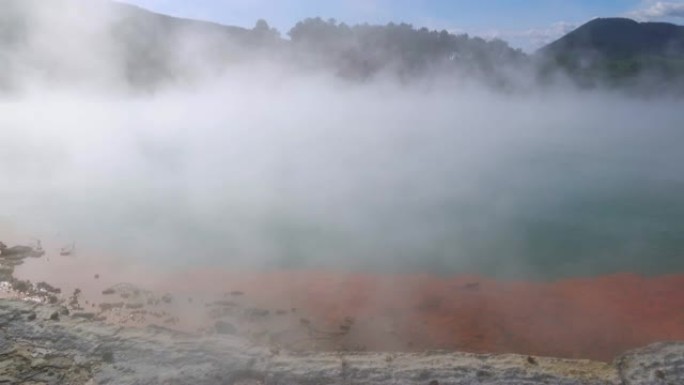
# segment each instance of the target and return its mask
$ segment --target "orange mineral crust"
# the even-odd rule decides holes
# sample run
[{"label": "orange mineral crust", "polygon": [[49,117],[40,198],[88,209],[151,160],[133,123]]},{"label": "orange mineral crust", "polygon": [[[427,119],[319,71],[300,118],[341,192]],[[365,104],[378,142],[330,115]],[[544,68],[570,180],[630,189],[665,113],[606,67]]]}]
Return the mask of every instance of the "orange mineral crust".
[{"label": "orange mineral crust", "polygon": [[446,278],[427,275],[381,275],[310,271],[285,271],[262,273],[211,271],[196,270],[159,282],[159,290],[204,293],[239,289],[264,306],[296,309],[328,330],[336,330],[345,318],[355,319],[355,333],[349,333],[348,348],[406,351],[433,349],[443,349],[475,352],[514,353],[609,360],[626,350],[659,341],[684,339],[684,275],[645,277],[627,273],[591,278],[568,279],[552,282],[501,281],[472,276]]},{"label": "orange mineral crust", "polygon": [[[68,302],[75,291],[79,291],[79,306],[109,320],[128,326],[142,326],[152,323],[193,332],[212,332],[218,322],[228,322],[241,335],[253,338],[258,343],[266,343],[299,350],[357,350],[390,351],[454,350],[471,352],[510,353],[593,359],[608,361],[625,351],[659,341],[684,340],[684,274],[652,277],[626,273],[588,278],[575,278],[544,282],[498,280],[476,276],[441,277],[427,274],[407,274],[403,275],[304,270],[239,270],[228,268],[192,268],[174,271],[111,258],[53,256],[49,258],[31,259],[15,270],[16,277],[34,282],[46,281],[61,289],[63,299]],[[129,293],[103,294],[122,283],[136,287]],[[166,293],[174,298],[170,303],[160,300]]]}]

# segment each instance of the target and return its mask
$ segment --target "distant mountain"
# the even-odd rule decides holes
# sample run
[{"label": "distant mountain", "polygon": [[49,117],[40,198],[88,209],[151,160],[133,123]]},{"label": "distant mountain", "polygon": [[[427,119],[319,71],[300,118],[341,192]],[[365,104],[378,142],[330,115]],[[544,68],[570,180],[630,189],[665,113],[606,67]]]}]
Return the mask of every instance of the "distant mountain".
[{"label": "distant mountain", "polygon": [[85,79],[107,82],[107,77],[118,77],[109,83],[122,83],[120,79],[136,87],[153,88],[160,84],[193,76],[200,66],[203,72],[218,71],[228,63],[244,59],[254,46],[269,47],[282,41],[263,21],[253,29],[248,29],[195,20],[185,19],[154,13],[135,6],[106,0],[0,0],[0,88],[12,88],[20,75],[33,80],[38,76],[53,82],[68,82]]},{"label": "distant mountain", "polygon": [[538,56],[545,58],[549,67],[558,65],[583,82],[606,80],[610,82],[624,82],[645,74],[662,80],[684,77],[684,26],[667,23],[639,22],[624,18],[598,18],[589,22],[539,50]]},{"label": "distant mountain", "polygon": [[155,13],[131,5],[105,0],[0,0],[0,89],[21,89],[24,83],[21,79],[70,85],[77,81],[87,86],[122,87],[150,90],[170,84],[191,82],[198,77],[210,77],[237,63],[251,63],[252,59],[265,60],[289,69],[326,72],[352,81],[365,81],[381,74],[392,76],[402,81],[437,78],[477,79],[496,86],[509,86],[511,81],[506,67],[527,65],[527,55],[498,39],[490,40],[415,27],[406,23],[381,25],[348,25],[332,19],[310,18],[298,22],[287,34],[290,39],[284,39],[263,20],[258,21],[253,29],[248,29],[173,17]]},{"label": "distant mountain", "polygon": [[138,7],[108,0],[0,0],[0,91],[20,90],[32,84],[82,85],[106,89],[116,88],[151,91],[169,84],[187,84],[199,78],[210,79],[235,64],[252,64],[256,60],[277,64],[288,70],[328,72],[342,78],[361,82],[385,74],[406,83],[417,79],[440,82],[453,79],[479,82],[499,88],[528,87],[538,78],[544,81],[560,70],[571,75],[580,85],[613,84],[619,85],[648,73],[652,84],[680,86],[671,79],[684,79],[684,27],[665,23],[640,23],[627,19],[596,19],[541,49],[535,59],[497,39],[491,40],[416,27],[406,23],[381,25],[348,25],[332,19],[310,18],[298,22],[283,38],[262,19],[251,29],[174,17],[148,11]]},{"label": "distant mountain", "polygon": [[660,56],[664,57],[684,55],[684,26],[667,23],[646,22],[640,23],[630,19],[622,18],[597,18],[585,24],[542,49],[542,53],[561,54],[577,54],[596,53],[608,58],[632,58],[638,56]]}]

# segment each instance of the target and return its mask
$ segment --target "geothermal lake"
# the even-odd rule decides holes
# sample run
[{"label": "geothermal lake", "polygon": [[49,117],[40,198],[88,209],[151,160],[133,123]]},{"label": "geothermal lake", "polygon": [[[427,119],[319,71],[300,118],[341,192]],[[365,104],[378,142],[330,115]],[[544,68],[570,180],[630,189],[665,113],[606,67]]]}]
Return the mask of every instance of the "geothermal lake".
[{"label": "geothermal lake", "polygon": [[140,100],[103,100],[46,96],[2,103],[0,169],[4,179],[0,189],[0,225],[21,235],[24,244],[35,237],[54,245],[76,243],[81,248],[166,267],[207,266],[274,268],[325,268],[387,272],[424,272],[450,275],[474,273],[492,277],[548,279],[627,272],[651,275],[684,271],[684,185],[681,114],[675,102],[642,100],[600,95],[511,98],[476,93],[467,97],[360,90],[332,90],[310,85],[292,85],[270,90],[258,88],[247,94],[175,94]]},{"label": "geothermal lake", "polygon": [[[93,310],[109,299],[99,294],[113,285],[132,284],[142,292],[171,293],[179,299],[164,311],[180,319],[178,326],[195,331],[214,325],[205,306],[236,290],[246,292],[243,307],[258,306],[283,315],[283,309],[299,309],[263,331],[281,330],[296,341],[282,341],[299,349],[406,351],[437,349],[582,357],[609,361],[619,353],[654,342],[684,338],[684,192],[682,115],[678,103],[589,94],[516,97],[475,93],[464,96],[324,88],[311,84],[252,90],[247,93],[172,94],[131,100],[91,99],[46,96],[0,102],[0,175],[0,239],[8,244],[43,242],[47,255],[16,268],[16,277],[55,284],[67,295],[78,288]],[[349,316],[358,320],[352,334],[326,345],[298,346],[295,337],[307,336],[299,318],[305,316],[323,330],[334,330]],[[113,322],[157,322],[103,310]],[[75,254],[61,257],[60,247],[76,244]]]}]

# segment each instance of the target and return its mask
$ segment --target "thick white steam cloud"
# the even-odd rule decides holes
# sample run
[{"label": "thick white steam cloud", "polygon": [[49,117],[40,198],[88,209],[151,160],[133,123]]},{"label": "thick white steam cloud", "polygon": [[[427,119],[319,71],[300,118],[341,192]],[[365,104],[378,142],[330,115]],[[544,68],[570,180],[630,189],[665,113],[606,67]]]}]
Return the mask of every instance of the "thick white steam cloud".
[{"label": "thick white steam cloud", "polygon": [[[295,74],[271,62],[255,66],[236,65],[211,79],[146,95],[93,92],[89,86],[45,85],[40,76],[28,77],[22,92],[0,101],[0,223],[46,238],[57,238],[151,263],[321,267],[373,267],[389,270],[483,271],[492,274],[519,274],[546,270],[558,273],[598,263],[608,271],[618,263],[640,265],[642,253],[658,251],[658,240],[675,241],[671,231],[681,224],[675,218],[684,208],[680,195],[684,181],[679,168],[682,161],[681,109],[676,101],[632,99],[605,92],[580,92],[567,87],[504,95],[473,84],[424,87],[380,80],[353,84],[322,74]],[[88,42],[66,53],[72,61],[87,63]],[[112,72],[94,77],[114,84],[120,74]],[[673,244],[662,255],[680,252],[681,245]]]}]

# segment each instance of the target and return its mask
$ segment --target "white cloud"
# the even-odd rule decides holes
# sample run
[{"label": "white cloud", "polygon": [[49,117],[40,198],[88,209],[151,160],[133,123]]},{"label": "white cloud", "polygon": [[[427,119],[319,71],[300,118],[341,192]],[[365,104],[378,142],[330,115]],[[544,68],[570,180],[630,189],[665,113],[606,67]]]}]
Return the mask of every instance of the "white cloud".
[{"label": "white cloud", "polygon": [[490,38],[499,38],[509,42],[512,46],[521,48],[527,51],[535,50],[561,37],[576,28],[577,24],[565,21],[560,21],[546,27],[525,29],[523,30],[492,30],[481,33],[483,37]]},{"label": "white cloud", "polygon": [[640,20],[653,20],[667,18],[684,18],[684,1],[669,2],[659,1],[654,2],[650,1],[641,6],[643,7],[631,13],[628,15]]},{"label": "white cloud", "polygon": [[467,34],[474,37],[481,37],[485,39],[500,39],[505,41],[514,48],[518,48],[524,51],[531,52],[565,35],[579,26],[577,23],[566,21],[559,21],[546,26],[536,28],[516,29],[482,29],[464,28],[451,25],[448,21],[432,18],[422,18],[417,24],[419,27],[424,26],[430,29],[440,30],[444,29],[450,33],[458,35],[463,34]]}]

